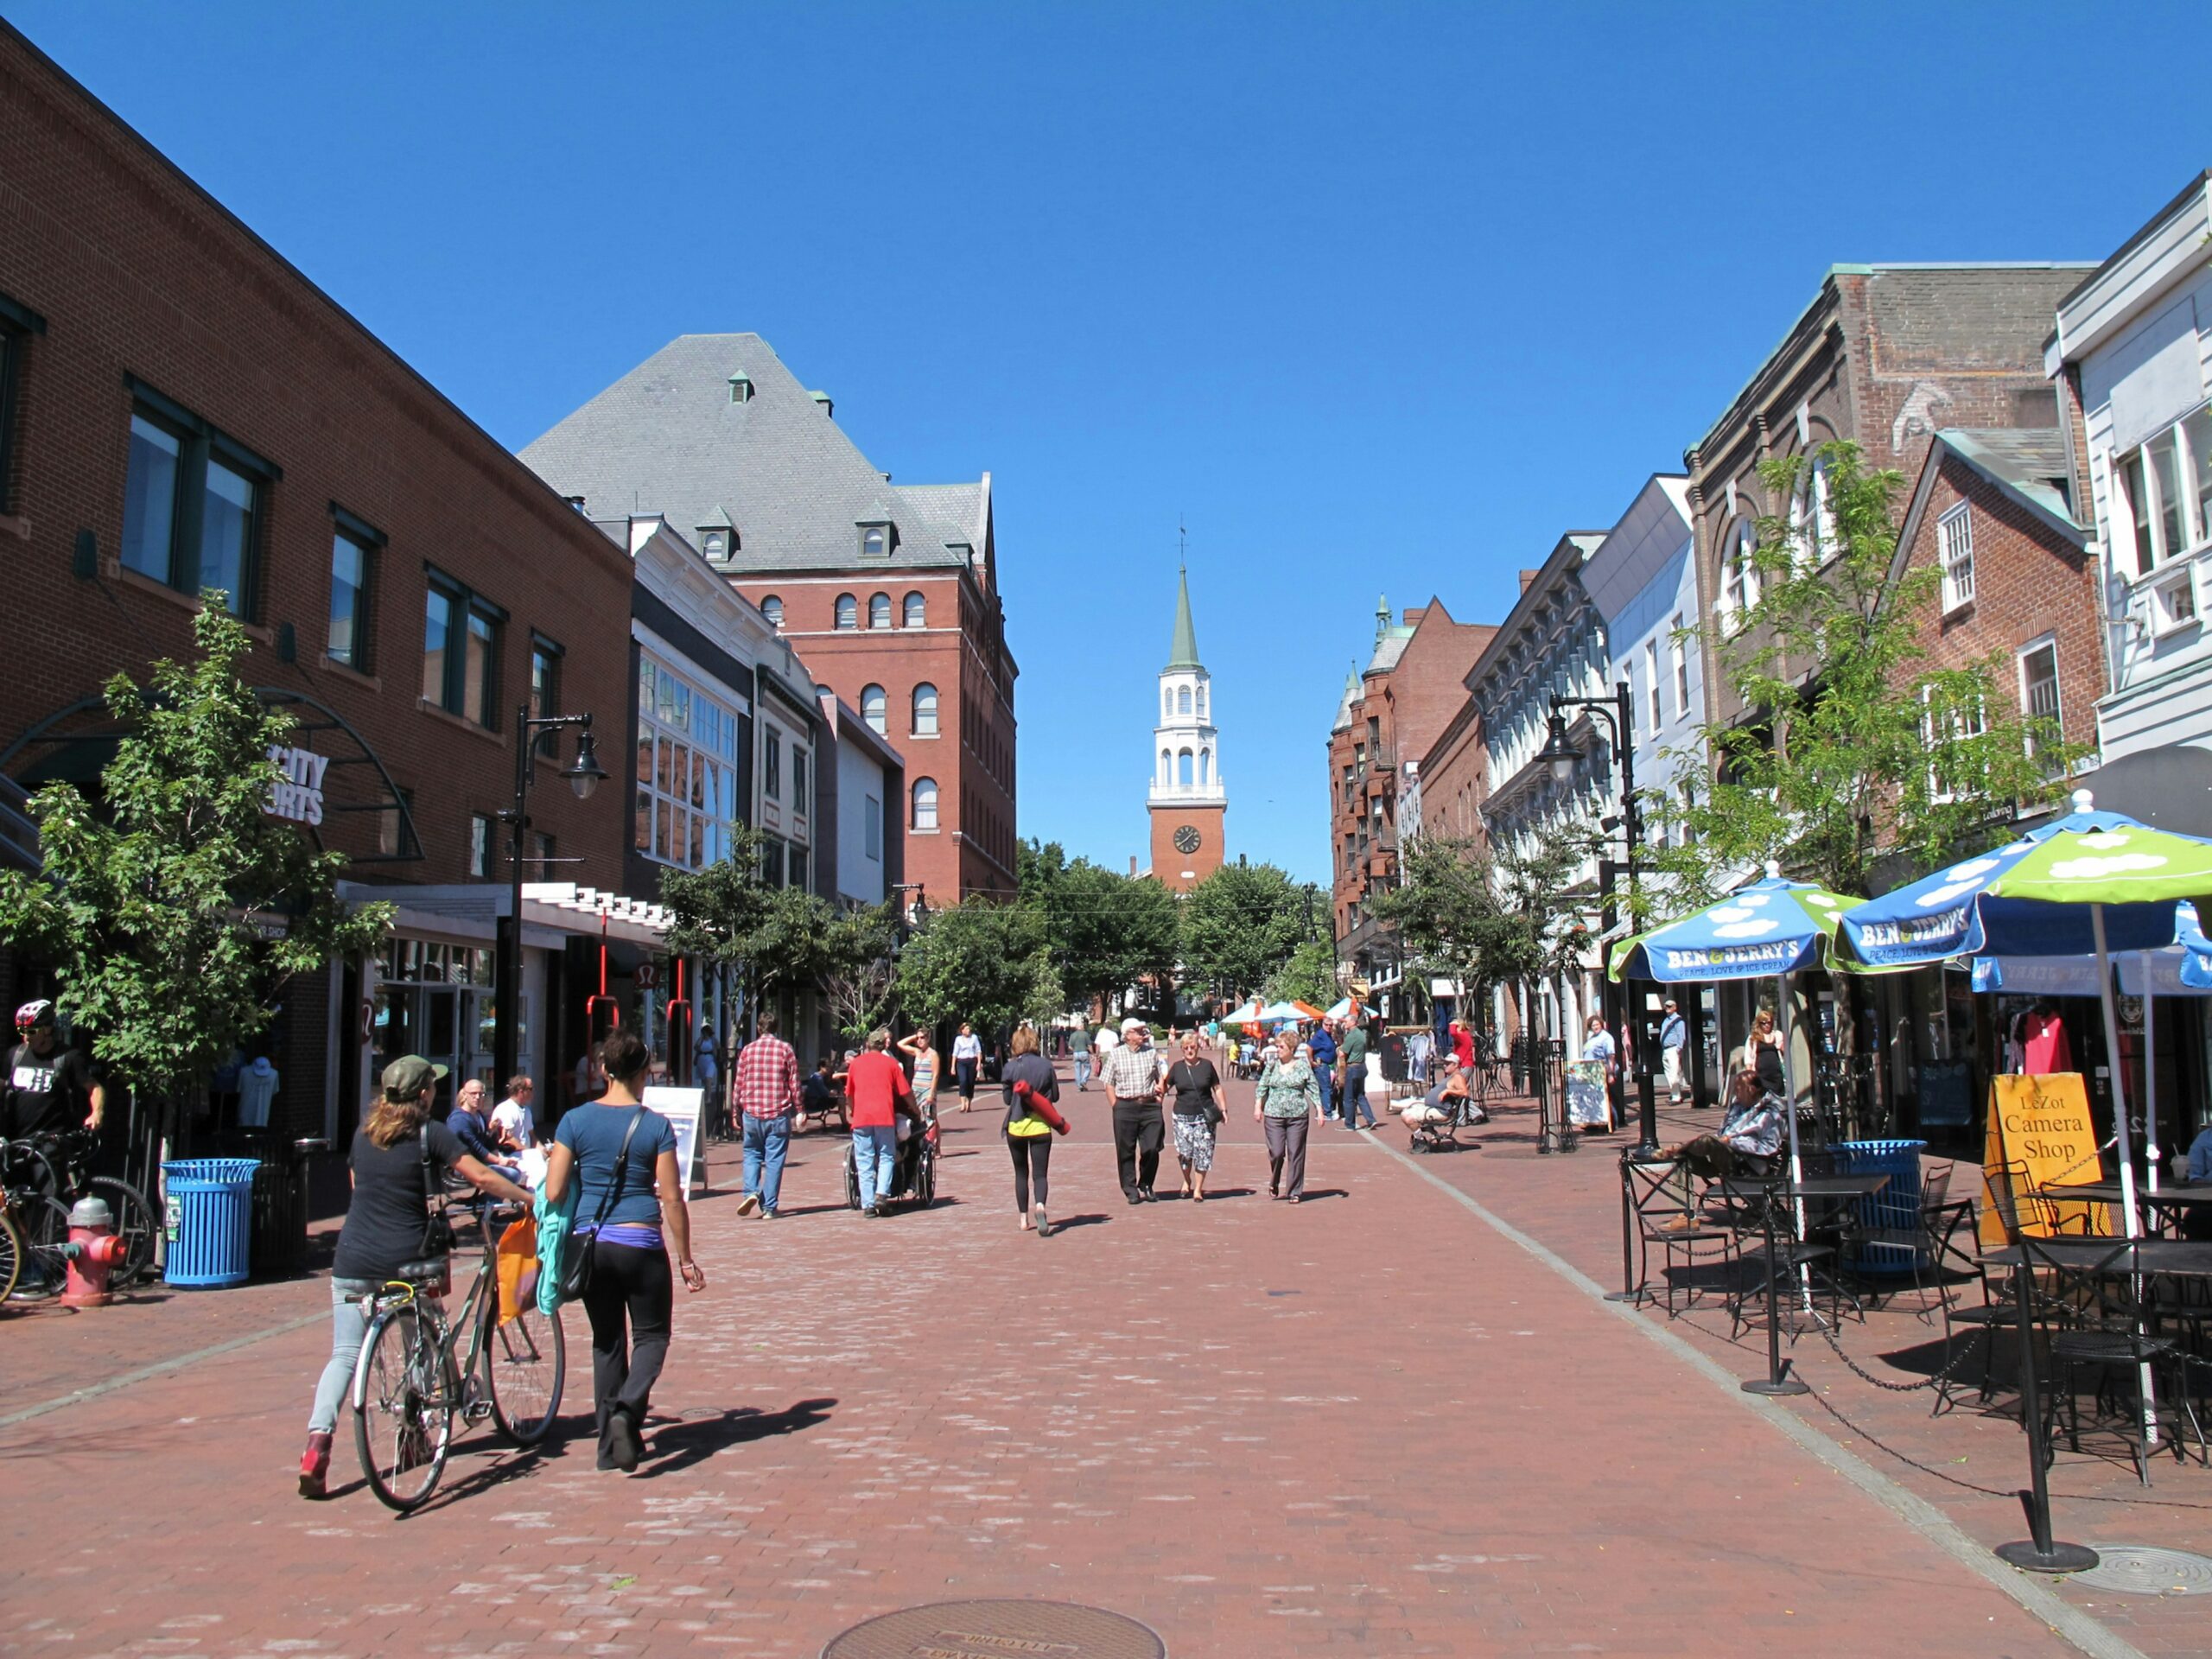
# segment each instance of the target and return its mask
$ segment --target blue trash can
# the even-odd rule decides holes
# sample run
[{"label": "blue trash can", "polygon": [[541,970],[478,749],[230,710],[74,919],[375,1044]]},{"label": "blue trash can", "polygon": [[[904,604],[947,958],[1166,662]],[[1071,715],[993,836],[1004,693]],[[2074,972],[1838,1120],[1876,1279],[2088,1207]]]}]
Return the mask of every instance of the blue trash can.
[{"label": "blue trash can", "polygon": [[1859,1272],[1905,1274],[1927,1266],[1926,1253],[1919,1246],[1921,1187],[1920,1155],[1928,1143],[1923,1140],[1895,1139],[1840,1142],[1833,1148],[1838,1174],[1886,1173],[1891,1178],[1880,1192],[1858,1201],[1857,1209],[1861,1236],[1847,1256],[1846,1265]]},{"label": "blue trash can", "polygon": [[166,1161],[162,1166],[165,1201],[165,1283],[173,1287],[194,1288],[227,1287],[245,1281],[249,1270],[252,1191],[257,1159],[215,1158]]}]

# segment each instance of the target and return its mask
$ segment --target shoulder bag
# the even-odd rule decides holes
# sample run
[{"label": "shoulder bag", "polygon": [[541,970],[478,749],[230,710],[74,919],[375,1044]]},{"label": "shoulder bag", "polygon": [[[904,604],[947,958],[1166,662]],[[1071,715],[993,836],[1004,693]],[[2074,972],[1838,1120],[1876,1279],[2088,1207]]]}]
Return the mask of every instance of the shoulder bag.
[{"label": "shoulder bag", "polygon": [[[641,1106],[635,1110],[623,1137],[614,1168],[588,1233],[579,1238],[575,1229],[569,1232],[561,1272],[560,1294],[562,1301],[581,1300],[587,1294],[592,1280],[598,1233],[625,1182],[632,1139],[645,1110]],[[581,1185],[581,1161],[575,1171]]]},{"label": "shoulder bag", "polygon": [[435,1206],[445,1185],[430,1148],[427,1134],[429,1122],[426,1118],[417,1131],[427,1213],[424,1233],[418,1254],[423,1261],[451,1256],[455,1243],[451,1224],[445,1214]]}]

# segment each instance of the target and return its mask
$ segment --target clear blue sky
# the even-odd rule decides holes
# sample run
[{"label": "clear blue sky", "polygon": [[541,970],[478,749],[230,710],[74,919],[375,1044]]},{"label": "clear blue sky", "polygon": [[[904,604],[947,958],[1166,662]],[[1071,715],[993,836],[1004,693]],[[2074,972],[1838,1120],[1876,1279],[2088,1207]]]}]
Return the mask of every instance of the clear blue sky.
[{"label": "clear blue sky", "polygon": [[1839,261],[2104,257],[2212,156],[2204,5],[1925,4],[1809,7],[1351,5],[109,4],[98,0],[15,0],[14,22],[508,445],[519,447],[677,333],[757,329],[900,482],[995,476],[1002,584],[1019,660],[1020,828],[1117,867],[1141,851],[1154,678],[1169,650],[1178,515],[1187,520],[1201,652],[1215,677],[1231,847],[1326,880],[1325,734],[1348,664],[1368,652],[1378,590],[1396,607],[1437,594],[1462,620],[1495,619],[1561,531],[1610,525],[1649,472],[1675,466]]}]

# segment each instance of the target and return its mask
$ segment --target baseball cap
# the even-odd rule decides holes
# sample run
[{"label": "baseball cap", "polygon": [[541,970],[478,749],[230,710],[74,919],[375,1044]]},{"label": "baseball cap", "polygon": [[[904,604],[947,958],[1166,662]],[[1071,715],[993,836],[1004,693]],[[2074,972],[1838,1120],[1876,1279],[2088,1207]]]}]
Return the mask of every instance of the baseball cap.
[{"label": "baseball cap", "polygon": [[1124,1036],[1135,1031],[1149,1029],[1145,1020],[1130,1016],[1122,1021],[1120,1028]]},{"label": "baseball cap", "polygon": [[381,1074],[382,1092],[386,1098],[399,1101],[412,1101],[435,1081],[446,1078],[449,1069],[444,1065],[432,1063],[417,1055],[406,1055],[391,1063]]}]

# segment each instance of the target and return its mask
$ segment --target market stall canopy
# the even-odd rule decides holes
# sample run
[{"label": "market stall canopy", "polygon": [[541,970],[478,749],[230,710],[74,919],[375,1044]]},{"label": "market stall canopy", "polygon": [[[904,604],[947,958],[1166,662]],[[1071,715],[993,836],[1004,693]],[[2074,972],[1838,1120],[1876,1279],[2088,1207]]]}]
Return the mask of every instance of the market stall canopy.
[{"label": "market stall canopy", "polygon": [[1688,916],[1616,944],[1608,969],[1611,979],[1649,979],[1669,982],[1772,977],[1811,965],[1835,935],[1840,917],[1856,902],[1812,884],[1785,880],[1770,862],[1765,877]]},{"label": "market stall canopy", "polygon": [[1221,1016],[1219,1023],[1224,1027],[1236,1026],[1240,1027],[1255,1025],[1260,1022],[1262,1016],[1260,1003],[1255,999],[1233,1012]]}]

